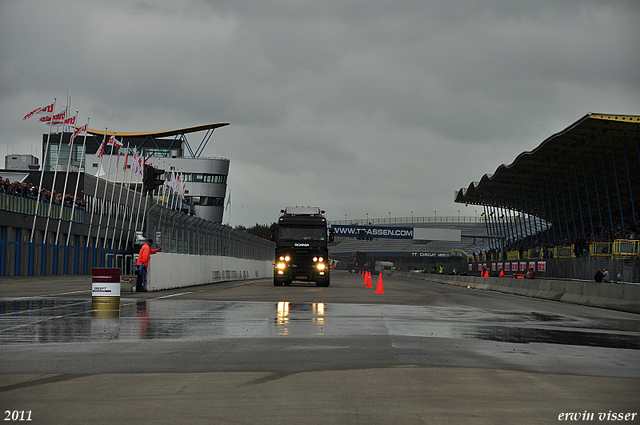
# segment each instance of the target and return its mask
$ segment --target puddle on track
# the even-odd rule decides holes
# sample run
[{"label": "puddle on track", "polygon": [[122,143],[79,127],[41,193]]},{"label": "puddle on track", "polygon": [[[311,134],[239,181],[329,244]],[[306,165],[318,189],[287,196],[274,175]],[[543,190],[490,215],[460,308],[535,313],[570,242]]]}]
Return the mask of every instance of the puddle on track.
[{"label": "puddle on track", "polygon": [[119,317],[100,317],[92,311],[92,301],[86,299],[45,298],[6,300],[0,301],[0,345],[156,340],[209,340],[221,338],[270,338],[287,337],[310,338],[318,336],[381,335],[489,340],[510,343],[538,343],[631,349],[640,350],[640,319],[603,319],[538,312],[514,312],[438,306],[416,306],[271,302],[239,302],[180,300],[139,300],[121,299]]}]

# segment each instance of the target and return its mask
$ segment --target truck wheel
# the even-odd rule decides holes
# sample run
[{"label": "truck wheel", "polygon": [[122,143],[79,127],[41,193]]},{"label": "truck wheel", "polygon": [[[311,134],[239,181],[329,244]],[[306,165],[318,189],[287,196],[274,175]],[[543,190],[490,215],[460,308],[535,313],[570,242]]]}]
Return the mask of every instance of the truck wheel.
[{"label": "truck wheel", "polygon": [[283,282],[282,281],[274,280],[274,286],[282,286],[283,284]]},{"label": "truck wheel", "polygon": [[316,284],[317,287],[329,287],[330,283],[330,281],[328,280],[326,281],[317,281]]}]

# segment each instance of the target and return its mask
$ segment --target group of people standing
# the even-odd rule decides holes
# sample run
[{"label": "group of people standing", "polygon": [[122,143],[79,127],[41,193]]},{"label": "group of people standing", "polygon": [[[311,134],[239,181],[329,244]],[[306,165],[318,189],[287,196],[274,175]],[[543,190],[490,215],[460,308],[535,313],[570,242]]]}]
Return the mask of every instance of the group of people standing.
[{"label": "group of people standing", "polygon": [[61,204],[72,207],[75,201],[76,208],[84,210],[86,205],[84,200],[79,197],[75,197],[71,194],[62,195],[64,193],[55,191],[52,192],[44,188],[39,189],[38,186],[31,183],[21,182],[16,181],[12,182],[7,178],[3,179],[0,175],[0,193],[3,193],[22,197],[36,199],[40,195],[40,201],[48,203],[51,202],[55,205],[63,205]]},{"label": "group of people standing", "polygon": [[602,272],[599,268],[598,268],[595,274],[594,279],[596,282],[610,282],[610,277],[609,272],[605,267]]}]

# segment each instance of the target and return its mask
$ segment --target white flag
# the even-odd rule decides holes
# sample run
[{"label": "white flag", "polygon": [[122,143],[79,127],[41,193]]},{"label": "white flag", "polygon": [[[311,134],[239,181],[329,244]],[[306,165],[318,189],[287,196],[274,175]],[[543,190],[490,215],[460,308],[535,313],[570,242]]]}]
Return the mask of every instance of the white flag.
[{"label": "white flag", "polygon": [[27,114],[23,117],[23,120],[26,120],[30,118],[35,114],[52,114],[54,109],[54,105],[52,102],[52,104],[42,107],[36,109]]}]

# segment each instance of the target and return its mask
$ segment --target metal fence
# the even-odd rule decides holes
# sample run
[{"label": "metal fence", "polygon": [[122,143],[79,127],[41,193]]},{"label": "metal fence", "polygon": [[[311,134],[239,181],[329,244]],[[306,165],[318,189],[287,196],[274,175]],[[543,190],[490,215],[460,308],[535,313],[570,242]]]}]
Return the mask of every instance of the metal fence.
[{"label": "metal fence", "polygon": [[68,205],[63,205],[55,204],[49,205],[48,201],[37,202],[36,198],[4,193],[0,193],[0,209],[7,211],[28,215],[34,215],[36,211],[36,204],[38,204],[38,216],[41,217],[61,218],[65,221],[70,221],[73,215],[73,221],[79,223],[83,223],[85,218],[85,211]]},{"label": "metal fence", "polygon": [[148,210],[146,225],[146,236],[153,239],[156,244],[165,252],[199,255],[225,256],[248,259],[263,260],[273,260],[276,245],[272,242],[218,223],[212,222],[156,205]]}]

